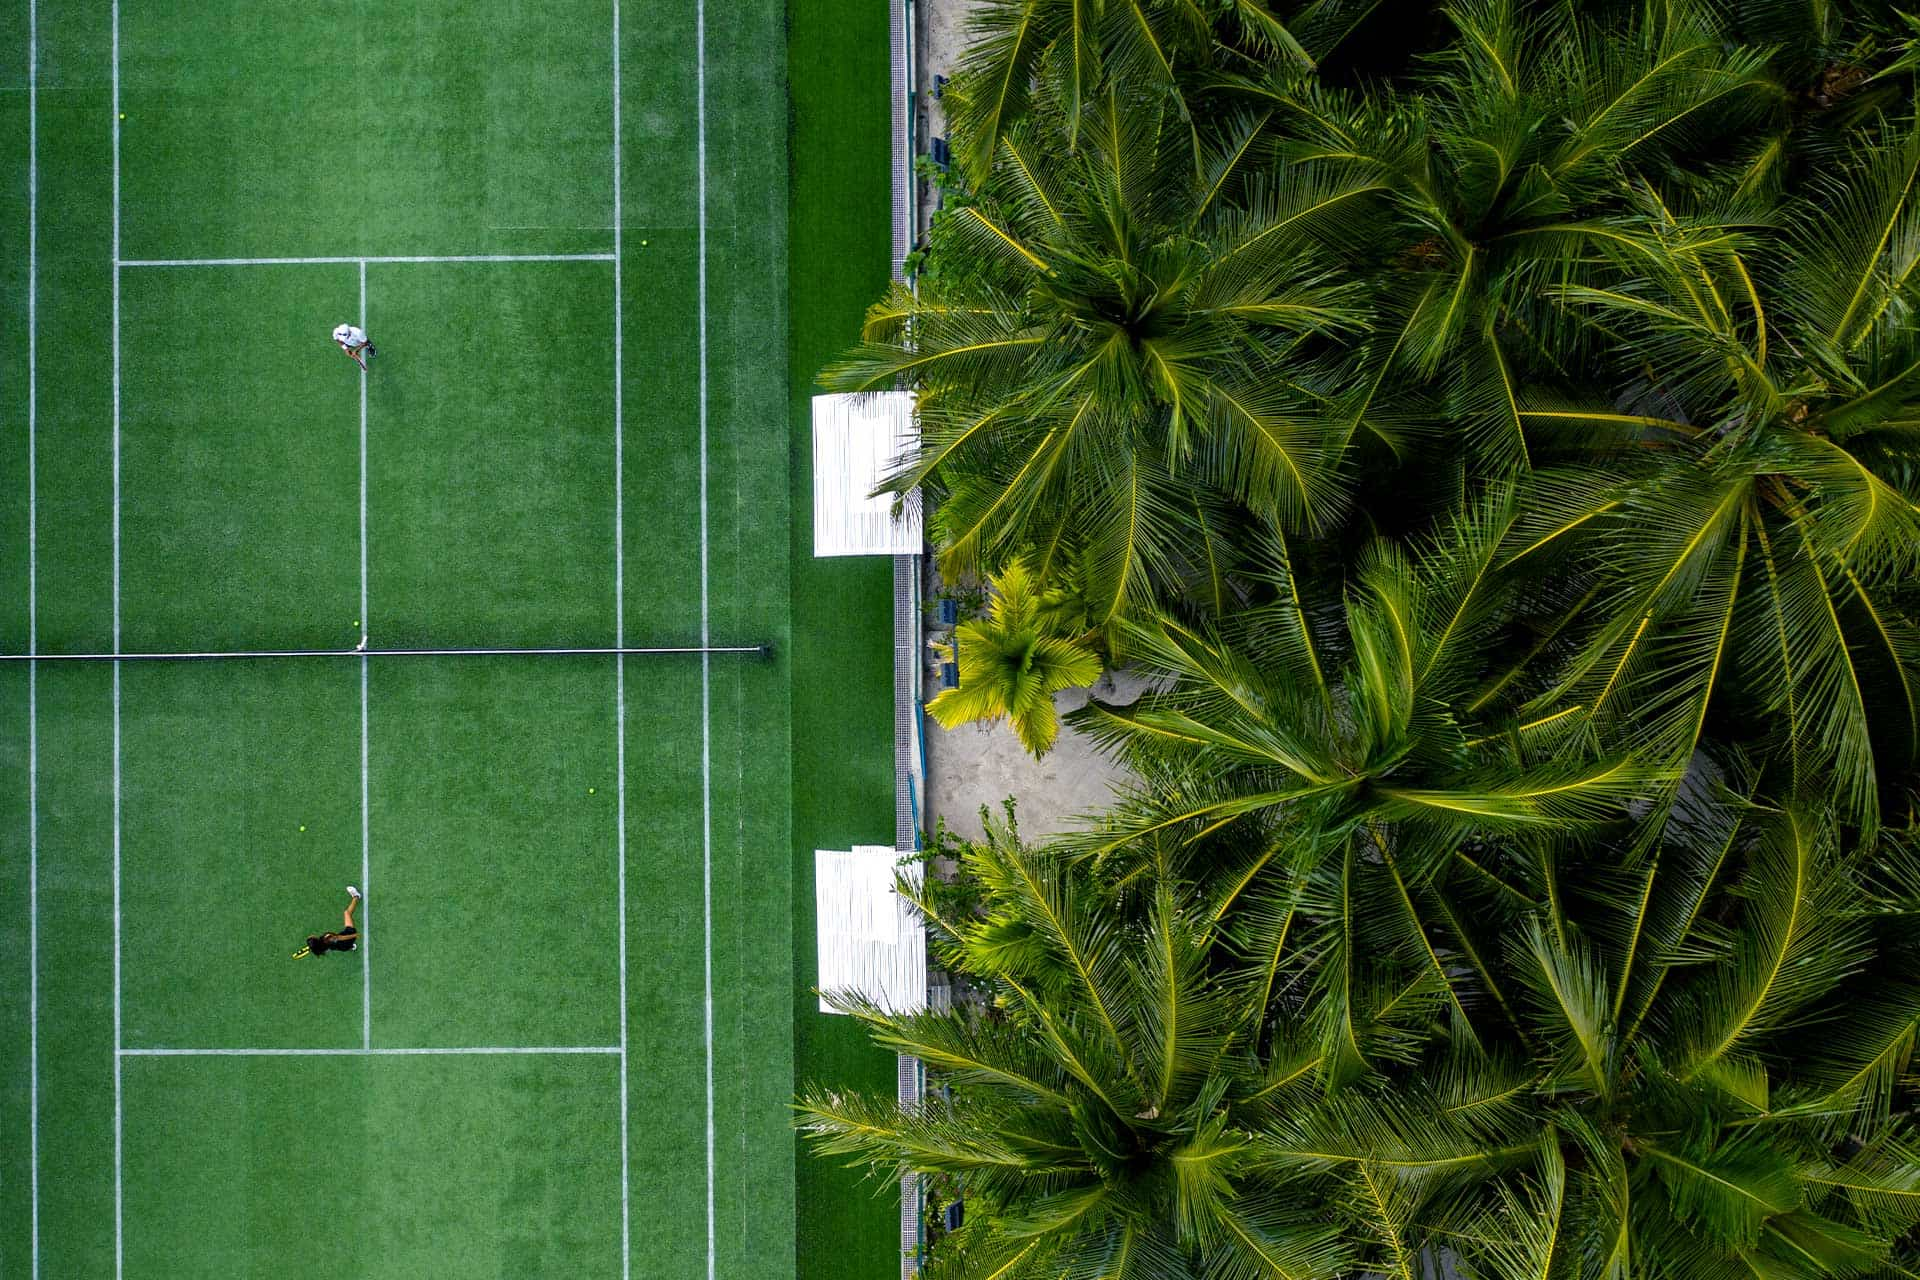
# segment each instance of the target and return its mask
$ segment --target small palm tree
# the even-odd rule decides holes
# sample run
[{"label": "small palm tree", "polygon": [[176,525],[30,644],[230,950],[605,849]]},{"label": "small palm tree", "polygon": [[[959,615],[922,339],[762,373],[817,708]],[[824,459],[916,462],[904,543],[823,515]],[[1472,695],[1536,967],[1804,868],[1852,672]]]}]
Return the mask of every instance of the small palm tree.
[{"label": "small palm tree", "polygon": [[1061,725],[1052,696],[1065,689],[1089,685],[1102,673],[1100,657],[1073,637],[1059,633],[1047,598],[1026,563],[1017,561],[992,579],[993,594],[988,617],[960,623],[954,634],[960,680],[958,687],[942,691],[926,708],[943,727],[950,729],[967,722],[1009,719],[1022,744],[1038,758],[1053,747]]}]

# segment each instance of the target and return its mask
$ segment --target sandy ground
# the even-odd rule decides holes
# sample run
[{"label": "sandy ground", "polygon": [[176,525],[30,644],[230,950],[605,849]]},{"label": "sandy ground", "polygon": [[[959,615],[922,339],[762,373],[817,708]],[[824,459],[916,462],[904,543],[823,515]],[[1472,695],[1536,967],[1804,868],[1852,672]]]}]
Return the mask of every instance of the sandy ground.
[{"label": "sandy ground", "polygon": [[[938,77],[950,77],[967,43],[967,21],[978,0],[919,0],[916,8],[917,82],[920,87],[916,136],[924,154],[932,137],[946,138],[947,126],[941,104],[934,92]],[[919,183],[919,232],[924,232],[939,197],[932,184],[923,179]]]},{"label": "sandy ground", "polygon": [[[964,837],[978,839],[983,835],[979,809],[986,804],[998,819],[1001,799],[1014,797],[1021,837],[1029,842],[1076,827],[1080,815],[1109,806],[1116,787],[1125,784],[1130,774],[1070,727],[1063,728],[1055,748],[1039,761],[1028,755],[1007,723],[964,725],[950,732],[927,718],[929,818],[944,818],[949,828]],[[1056,707],[1064,712],[1085,703],[1091,691],[1106,702],[1129,703],[1139,696],[1139,685],[1122,672],[1090,690],[1068,690],[1056,696]]]}]

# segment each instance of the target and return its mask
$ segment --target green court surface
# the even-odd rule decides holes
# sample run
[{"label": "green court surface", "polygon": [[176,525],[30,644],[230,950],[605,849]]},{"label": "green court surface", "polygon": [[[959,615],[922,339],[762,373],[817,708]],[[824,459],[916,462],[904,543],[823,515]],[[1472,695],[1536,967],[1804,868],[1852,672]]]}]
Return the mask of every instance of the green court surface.
[{"label": "green court surface", "polygon": [[[0,664],[0,1276],[877,1278],[898,1274],[897,1201],[797,1148],[787,1107],[797,1080],[885,1081],[893,1061],[812,1007],[811,851],[892,830],[886,563],[813,564],[808,553],[805,391],[886,276],[886,10],[809,0],[305,2],[301,0],[28,0],[0,17],[0,327],[0,652],[58,654],[273,648],[764,645],[771,654]],[[365,889],[358,953],[292,960],[307,934],[337,927],[349,882]],[[341,320],[364,326],[379,349],[365,376],[327,338]]]}]

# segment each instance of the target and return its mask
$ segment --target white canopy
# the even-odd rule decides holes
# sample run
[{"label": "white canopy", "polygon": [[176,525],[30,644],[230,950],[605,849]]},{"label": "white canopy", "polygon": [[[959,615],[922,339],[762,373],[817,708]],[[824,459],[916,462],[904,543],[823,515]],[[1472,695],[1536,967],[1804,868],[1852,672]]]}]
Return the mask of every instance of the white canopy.
[{"label": "white canopy", "polygon": [[[853,555],[918,555],[923,539],[919,491],[873,496],[896,457],[913,447],[917,440],[911,392],[878,393],[817,395],[812,400],[813,437],[814,551],[815,557]],[[901,508],[897,519],[892,511],[897,499]]]},{"label": "white canopy", "polygon": [[[816,850],[816,899],[818,986],[821,992],[852,989],[892,1012],[912,1012],[926,1008],[926,938],[920,914],[894,887],[898,853],[889,846],[857,846],[850,851]],[[899,869],[916,883],[923,869],[918,864]],[[819,1005],[823,1012],[838,1012],[823,998]]]}]

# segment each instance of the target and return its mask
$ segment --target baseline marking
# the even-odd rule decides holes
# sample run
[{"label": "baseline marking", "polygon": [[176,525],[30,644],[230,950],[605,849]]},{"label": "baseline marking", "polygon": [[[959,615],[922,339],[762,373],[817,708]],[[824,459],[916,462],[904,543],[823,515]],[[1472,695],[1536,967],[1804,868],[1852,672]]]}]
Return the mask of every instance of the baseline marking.
[{"label": "baseline marking", "polygon": [[118,1051],[118,1057],[211,1057],[338,1056],[458,1056],[491,1055],[620,1055],[623,1051],[619,1045],[609,1046],[516,1046],[337,1048],[123,1048]]},{"label": "baseline marking", "polygon": [[[29,268],[27,287],[28,340],[27,361],[27,471],[29,494],[28,527],[28,652],[37,652],[37,65],[37,0],[28,0],[29,203],[28,216]],[[30,1237],[29,1280],[37,1280],[40,1273],[39,1114],[38,1081],[38,922],[37,914],[38,800],[37,663],[29,670],[28,800],[29,888],[30,1160]]]},{"label": "baseline marking", "polygon": [[[359,385],[359,532],[360,586],[359,616],[362,640],[371,633],[368,609],[368,447],[367,372],[363,364]],[[363,896],[370,891],[369,659],[363,654],[360,661],[360,737],[362,868],[360,877]],[[371,964],[365,941],[360,944],[363,975],[363,1047],[371,1048]],[[358,266],[359,296],[359,328],[367,332],[367,265],[363,259]],[[362,935],[369,912],[364,896],[360,902]]]},{"label": "baseline marking", "polygon": [[[697,124],[699,386],[700,607],[702,647],[710,644],[709,591],[708,411],[709,397],[707,296],[707,186],[704,0],[696,0],[696,102]],[[712,943],[711,658],[702,653],[702,736],[703,954],[705,1069],[707,1278],[713,1280],[716,1273],[715,1220],[715,1153]]]},{"label": "baseline marking", "polygon": [[116,246],[116,265],[123,268],[150,268],[228,266],[384,264],[429,263],[502,263],[519,262],[616,261],[615,255],[610,253],[567,254],[351,256],[118,260]]},{"label": "baseline marking", "polygon": [[[613,460],[615,500],[614,561],[615,646],[624,649],[624,490],[622,229],[623,215],[621,137],[621,0],[612,0],[612,93],[613,288],[614,440]],[[615,661],[616,707],[616,835],[619,980],[619,1087],[621,1176],[622,1278],[631,1276],[630,1215],[628,1037],[626,894],[626,851],[625,654]]]}]

